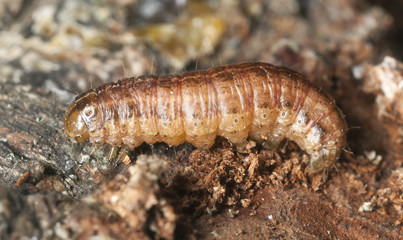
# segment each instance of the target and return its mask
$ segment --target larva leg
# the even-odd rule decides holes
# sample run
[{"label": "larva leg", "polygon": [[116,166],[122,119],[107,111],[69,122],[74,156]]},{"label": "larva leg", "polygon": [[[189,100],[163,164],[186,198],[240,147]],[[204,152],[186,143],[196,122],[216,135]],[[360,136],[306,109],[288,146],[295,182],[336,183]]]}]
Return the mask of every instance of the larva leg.
[{"label": "larva leg", "polygon": [[[106,144],[101,146],[99,144],[97,147],[99,146],[100,150],[93,153],[92,156],[95,160],[96,165],[99,171],[104,174],[109,174],[112,169],[114,168],[119,147],[107,145]],[[107,156],[103,153],[108,152]]]},{"label": "larva leg", "polygon": [[123,145],[120,149],[119,153],[116,159],[117,163],[124,162],[125,159],[128,155],[130,151],[130,147],[126,145]]},{"label": "larva leg", "polygon": [[[129,148],[126,144],[121,146],[111,146],[107,157],[103,157],[99,155],[94,156],[97,164],[97,167],[102,173],[107,174],[113,169],[121,162],[125,162],[126,165],[130,162],[126,160],[125,159],[130,151],[130,146]],[[108,148],[110,146],[104,146]]]},{"label": "larva leg", "polygon": [[116,146],[112,146],[112,147],[109,154],[108,160],[110,163],[115,159],[116,159],[117,154],[119,149],[120,148]]},{"label": "larva leg", "polygon": [[231,143],[234,144],[237,148],[239,150],[244,150],[248,144],[248,142],[246,139],[245,141],[238,143]]},{"label": "larva leg", "polygon": [[122,145],[121,147],[115,146],[111,149],[108,160],[108,164],[111,166],[114,166],[118,164],[119,163],[124,162],[124,160],[128,155],[130,151],[130,147],[126,145]]},{"label": "larva leg", "polygon": [[266,149],[277,150],[281,142],[280,140],[279,142],[279,140],[268,137],[267,140],[263,141],[262,143],[262,147]]}]

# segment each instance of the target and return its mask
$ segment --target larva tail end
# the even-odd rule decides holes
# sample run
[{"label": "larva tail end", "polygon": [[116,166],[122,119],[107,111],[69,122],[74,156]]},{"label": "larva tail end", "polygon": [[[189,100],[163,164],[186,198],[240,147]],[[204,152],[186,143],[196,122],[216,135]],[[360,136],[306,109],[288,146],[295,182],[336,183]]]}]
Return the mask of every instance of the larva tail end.
[{"label": "larva tail end", "polygon": [[314,173],[319,171],[323,169],[326,169],[327,165],[326,160],[322,158],[320,158],[312,157],[309,163],[310,172],[312,172]]},{"label": "larva tail end", "polygon": [[328,149],[324,148],[319,151],[311,153],[311,158],[309,163],[310,171],[314,173],[322,170],[326,170],[333,167],[340,154],[340,150],[336,148],[334,149]]}]

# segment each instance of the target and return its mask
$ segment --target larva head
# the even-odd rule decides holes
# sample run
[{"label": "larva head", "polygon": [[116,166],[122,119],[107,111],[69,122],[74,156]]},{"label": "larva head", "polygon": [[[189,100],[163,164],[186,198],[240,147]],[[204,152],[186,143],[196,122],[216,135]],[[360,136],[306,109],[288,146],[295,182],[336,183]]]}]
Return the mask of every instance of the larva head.
[{"label": "larva head", "polygon": [[75,139],[78,143],[86,140],[90,137],[89,131],[93,127],[97,120],[97,107],[96,103],[97,101],[96,92],[90,91],[83,94],[77,98],[70,106],[67,111],[65,115],[64,122],[64,128],[68,137]]}]

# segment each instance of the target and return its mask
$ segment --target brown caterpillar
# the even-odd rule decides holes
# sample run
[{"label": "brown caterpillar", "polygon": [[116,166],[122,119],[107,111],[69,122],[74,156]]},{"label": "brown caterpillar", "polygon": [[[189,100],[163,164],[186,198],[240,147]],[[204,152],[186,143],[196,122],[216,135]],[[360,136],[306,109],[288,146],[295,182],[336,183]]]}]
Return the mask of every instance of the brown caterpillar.
[{"label": "brown caterpillar", "polygon": [[333,166],[346,144],[346,123],[342,114],[332,97],[319,91],[306,81],[303,75],[286,68],[258,62],[251,62],[217,67],[202,71],[187,72],[181,75],[155,76],[143,76],[123,79],[119,81],[105,84],[97,88],[88,90],[77,97],[66,112],[64,123],[67,135],[79,142],[89,139],[94,144],[98,145],[106,143],[115,146],[126,146],[131,150],[144,142],[151,144],[158,142],[164,142],[171,146],[176,146],[186,141],[199,148],[211,148],[217,135],[224,137],[237,146],[243,146],[247,138],[275,149],[284,138],[295,142],[311,156],[310,167],[313,172]]}]

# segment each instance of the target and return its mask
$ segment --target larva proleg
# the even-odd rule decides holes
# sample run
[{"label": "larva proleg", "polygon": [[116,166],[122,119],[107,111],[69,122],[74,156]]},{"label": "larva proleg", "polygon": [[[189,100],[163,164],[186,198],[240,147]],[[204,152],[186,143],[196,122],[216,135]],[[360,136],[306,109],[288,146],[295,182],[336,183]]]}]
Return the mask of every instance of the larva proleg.
[{"label": "larva proleg", "polygon": [[157,76],[143,76],[135,78],[126,78],[114,83],[107,83],[97,88],[88,90],[76,98],[67,111],[65,117],[65,130],[68,136],[80,142],[88,139],[94,144],[109,144],[113,146],[125,146],[132,150],[144,142],[151,144],[163,141],[173,147],[186,141],[199,148],[211,148],[217,136],[225,137],[231,142],[240,146],[249,138],[261,144],[275,148],[285,138],[295,142],[311,156],[310,167],[313,172],[331,167],[340,155],[342,148],[346,146],[346,123],[341,112],[334,103],[334,99],[313,87],[301,74],[286,68],[258,62],[252,62],[222,66],[203,71],[188,72],[181,75]]}]

